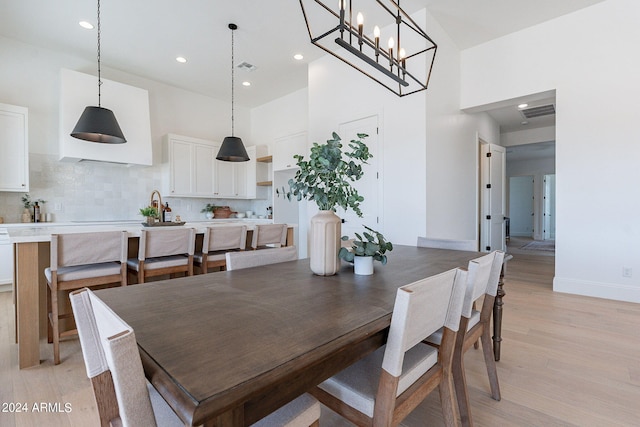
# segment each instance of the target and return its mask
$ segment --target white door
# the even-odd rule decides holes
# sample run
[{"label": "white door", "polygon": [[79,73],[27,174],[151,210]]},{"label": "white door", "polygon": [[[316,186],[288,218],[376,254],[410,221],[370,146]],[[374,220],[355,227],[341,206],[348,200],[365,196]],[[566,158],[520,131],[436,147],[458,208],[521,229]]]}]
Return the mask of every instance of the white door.
[{"label": "white door", "polygon": [[505,180],[506,172],[505,167],[506,153],[506,149],[500,145],[482,143],[481,146],[481,161],[480,165],[481,177],[481,209],[480,222],[481,226],[480,251],[505,250]]},{"label": "white door", "polygon": [[544,175],[544,216],[543,236],[544,240],[555,240],[555,174]]},{"label": "white door", "polygon": [[360,206],[363,216],[359,218],[350,208],[346,212],[339,208],[337,214],[343,219],[342,234],[353,237],[355,232],[362,233],[364,224],[383,233],[379,226],[382,222],[381,213],[381,197],[379,173],[381,164],[379,156],[378,116],[376,115],[340,124],[338,134],[342,140],[343,150],[349,150],[349,142],[357,137],[357,133],[363,133],[369,136],[363,140],[373,157],[363,167],[364,174],[361,179],[355,182],[354,185],[358,192],[364,199]]},{"label": "white door", "polygon": [[534,176],[514,176],[509,178],[509,208],[510,228],[510,236],[525,237],[533,237],[534,229]]}]

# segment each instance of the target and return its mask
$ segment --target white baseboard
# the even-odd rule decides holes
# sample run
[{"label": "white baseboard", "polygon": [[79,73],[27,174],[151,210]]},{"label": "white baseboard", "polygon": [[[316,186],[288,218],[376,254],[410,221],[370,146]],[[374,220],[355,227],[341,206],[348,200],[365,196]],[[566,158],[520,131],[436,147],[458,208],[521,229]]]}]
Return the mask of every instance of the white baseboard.
[{"label": "white baseboard", "polygon": [[640,288],[636,285],[631,285],[596,282],[566,278],[554,277],[553,284],[553,291],[580,295],[629,302],[640,303]]},{"label": "white baseboard", "polygon": [[476,240],[463,240],[441,239],[434,239],[423,237],[418,237],[417,246],[421,247],[425,247],[447,249],[467,251],[478,251],[478,244]]},{"label": "white baseboard", "polygon": [[12,290],[12,283],[8,283],[4,284],[0,284],[0,292],[11,292]]}]

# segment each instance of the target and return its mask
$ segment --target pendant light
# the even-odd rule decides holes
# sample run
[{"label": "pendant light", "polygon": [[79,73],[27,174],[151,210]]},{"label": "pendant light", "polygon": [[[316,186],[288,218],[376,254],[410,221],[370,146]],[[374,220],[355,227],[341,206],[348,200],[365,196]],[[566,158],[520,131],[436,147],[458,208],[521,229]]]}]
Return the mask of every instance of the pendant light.
[{"label": "pendant light", "polygon": [[97,1],[97,53],[98,75],[98,106],[87,106],[83,112],[72,132],[70,136],[83,140],[99,143],[118,144],[127,142],[113,112],[111,110],[101,107],[101,87],[102,83],[101,79],[100,46],[100,0]]},{"label": "pendant light", "polygon": [[231,105],[231,136],[225,137],[216,158],[218,160],[233,162],[241,162],[250,160],[241,138],[234,136],[234,31],[238,28],[236,24],[231,23],[227,26],[231,31],[231,92],[232,96]]}]

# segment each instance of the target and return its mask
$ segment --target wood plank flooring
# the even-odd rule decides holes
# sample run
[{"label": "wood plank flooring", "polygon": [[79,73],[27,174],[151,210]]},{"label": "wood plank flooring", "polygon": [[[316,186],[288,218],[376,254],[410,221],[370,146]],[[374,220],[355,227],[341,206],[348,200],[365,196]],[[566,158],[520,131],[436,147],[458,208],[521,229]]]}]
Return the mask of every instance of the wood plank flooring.
[{"label": "wood plank flooring", "polygon": [[[498,367],[502,396],[500,403],[491,399],[481,350],[470,350],[465,357],[473,419],[476,426],[636,426],[640,423],[640,305],[551,292],[555,257],[517,254],[509,264],[506,278],[502,354]],[[13,307],[10,292],[0,293],[0,412],[0,426],[90,426],[99,425],[92,392],[86,375],[78,341],[74,340],[61,343],[62,364],[53,366],[51,345],[41,340],[42,355],[45,359],[40,366],[20,371],[17,367],[17,347],[14,342]],[[405,426],[443,426],[438,395],[434,393],[403,422]],[[324,408],[321,420],[321,426],[347,426],[351,425]],[[27,413],[1,412],[11,403],[27,403]],[[41,403],[47,404],[43,411],[34,413],[34,404],[39,409]]]}]

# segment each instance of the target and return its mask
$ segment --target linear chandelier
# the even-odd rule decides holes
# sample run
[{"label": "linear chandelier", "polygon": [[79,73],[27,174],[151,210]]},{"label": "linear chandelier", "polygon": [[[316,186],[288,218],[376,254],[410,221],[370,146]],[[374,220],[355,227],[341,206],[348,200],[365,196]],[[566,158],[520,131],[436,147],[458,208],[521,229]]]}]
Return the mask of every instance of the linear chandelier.
[{"label": "linear chandelier", "polygon": [[[299,0],[309,33],[311,43],[346,63],[401,97],[427,89],[437,49],[437,45],[427,34],[400,6],[400,0],[335,0],[330,7],[321,0]],[[365,16],[367,21],[377,24],[365,26]],[[387,39],[386,46],[380,43]]]}]

